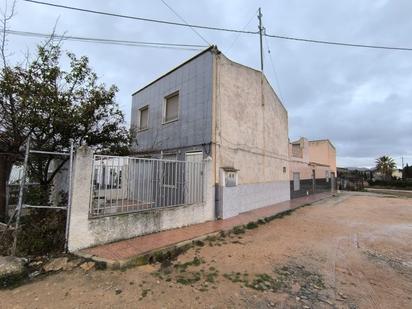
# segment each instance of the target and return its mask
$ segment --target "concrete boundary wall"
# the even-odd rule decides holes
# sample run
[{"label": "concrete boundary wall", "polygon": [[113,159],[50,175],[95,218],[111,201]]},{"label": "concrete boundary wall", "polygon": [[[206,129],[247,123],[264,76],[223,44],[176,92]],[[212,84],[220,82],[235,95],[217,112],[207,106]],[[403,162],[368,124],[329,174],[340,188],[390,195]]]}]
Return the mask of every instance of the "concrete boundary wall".
[{"label": "concrete boundary wall", "polygon": [[179,206],[166,209],[151,210],[134,213],[109,216],[97,218],[89,218],[89,208],[91,189],[91,185],[93,154],[90,148],[86,147],[80,147],[76,154],[73,179],[73,190],[68,243],[68,250],[72,252],[82,249],[119,240],[130,238],[163,230],[171,229],[215,219],[214,194],[211,173],[211,160],[207,160],[205,166],[205,174],[204,189],[205,195],[203,204]]},{"label": "concrete boundary wall", "polygon": [[244,212],[268,206],[285,201],[290,200],[290,194],[289,181],[277,181],[273,182],[263,183],[246,184],[230,187],[220,187],[219,191],[220,197],[220,208],[218,212],[220,217],[224,219],[232,217]]}]

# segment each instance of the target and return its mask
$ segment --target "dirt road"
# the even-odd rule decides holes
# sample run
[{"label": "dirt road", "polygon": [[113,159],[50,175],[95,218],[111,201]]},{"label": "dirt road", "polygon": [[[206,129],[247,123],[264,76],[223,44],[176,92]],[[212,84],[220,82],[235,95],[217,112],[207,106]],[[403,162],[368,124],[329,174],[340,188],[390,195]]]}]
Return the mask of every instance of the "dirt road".
[{"label": "dirt road", "polygon": [[0,308],[412,308],[412,199],[387,197],[382,195],[362,194],[342,194],[337,197],[299,209],[288,216],[257,226],[251,225],[246,231],[240,230],[229,236],[210,239],[182,255],[174,262],[132,268],[122,271],[77,269],[58,273],[11,290],[0,291]]}]

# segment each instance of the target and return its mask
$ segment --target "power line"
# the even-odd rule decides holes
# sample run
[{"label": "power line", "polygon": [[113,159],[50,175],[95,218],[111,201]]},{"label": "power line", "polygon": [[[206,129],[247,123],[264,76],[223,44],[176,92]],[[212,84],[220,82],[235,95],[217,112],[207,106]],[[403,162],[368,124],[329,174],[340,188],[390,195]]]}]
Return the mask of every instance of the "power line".
[{"label": "power line", "polygon": [[76,7],[62,5],[51,3],[41,1],[29,0],[23,0],[23,1],[31,3],[49,6],[72,10],[89,13],[109,16],[129,19],[150,22],[165,24],[177,26],[189,27],[203,29],[219,31],[234,32],[249,34],[255,34],[259,32],[236,30],[238,29],[232,29],[217,27],[206,26],[190,24],[174,22],[170,21],[156,19],[152,19],[133,16],[113,13],[93,10]]},{"label": "power line", "polygon": [[[227,52],[229,52],[235,44],[241,35],[243,33],[238,33],[227,50]],[[242,29],[243,30],[245,30],[247,27],[255,17],[258,11],[257,9],[253,14],[249,20]]]},{"label": "power line", "polygon": [[332,41],[328,41],[309,39],[293,37],[276,35],[266,34],[264,34],[265,36],[273,38],[288,40],[299,41],[303,42],[320,44],[333,45],[343,46],[350,47],[366,48],[379,49],[391,50],[406,51],[412,51],[412,48],[406,47],[383,46],[377,45],[369,45],[363,44],[349,43]]},{"label": "power line", "polygon": [[[259,34],[259,31],[250,31],[226,28],[207,26],[198,25],[181,23],[163,20],[145,18],[133,16],[93,10],[76,7],[61,5],[42,1],[30,0],[23,0],[23,1],[35,4],[43,5],[77,11],[89,13],[136,20],[150,22],[179,26],[188,27],[211,30],[250,34]],[[329,41],[310,39],[301,38],[297,37],[285,36],[270,34],[264,34],[268,37],[286,40],[298,41],[310,43],[341,46],[362,48],[379,49],[389,50],[406,51],[412,51],[412,48],[406,47],[386,46],[351,43],[340,42],[334,41]]]},{"label": "power line", "polygon": [[267,49],[268,55],[269,53],[269,57],[271,64],[271,65],[275,78],[276,83],[278,87],[278,91],[280,96],[281,101],[284,103],[282,92],[280,84],[278,77],[278,75],[275,67],[274,62],[272,58],[271,49],[268,41],[266,35],[265,37],[265,41]]},{"label": "power line", "polygon": [[74,41],[83,42],[116,45],[139,47],[164,48],[169,49],[192,50],[197,50],[202,49],[208,47],[203,45],[187,44],[168,43],[158,42],[131,41],[127,40],[120,40],[99,38],[85,37],[75,36],[71,36],[33,32],[6,29],[6,33],[12,35],[22,36],[29,37],[50,38],[50,37],[58,39]]},{"label": "power line", "polygon": [[197,32],[195,28],[190,26],[188,22],[182,17],[170,6],[165,2],[167,1],[161,0],[164,5],[170,10],[181,20],[187,25],[190,27],[193,32],[201,38],[204,42],[210,46],[211,45],[198,31]]}]

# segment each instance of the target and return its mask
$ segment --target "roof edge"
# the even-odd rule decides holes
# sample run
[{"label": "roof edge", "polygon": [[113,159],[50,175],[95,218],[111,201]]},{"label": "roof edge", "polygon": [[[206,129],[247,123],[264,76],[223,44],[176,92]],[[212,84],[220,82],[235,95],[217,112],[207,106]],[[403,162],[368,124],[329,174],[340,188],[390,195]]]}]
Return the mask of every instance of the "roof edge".
[{"label": "roof edge", "polygon": [[202,51],[198,53],[192,57],[186,60],[182,63],[172,69],[161,75],[157,78],[151,82],[147,84],[133,93],[132,92],[132,96],[133,96],[155,83],[159,80],[175,71],[181,67],[195,59],[200,56],[209,51],[215,50],[216,52],[220,52],[219,51],[216,45],[211,45]]},{"label": "roof edge", "polygon": [[309,140],[309,143],[314,142],[328,142],[332,147],[332,148],[336,150],[336,149],[335,147],[329,139],[320,139],[318,140]]},{"label": "roof edge", "polygon": [[233,60],[227,56],[222,52],[221,54],[229,61],[233,64],[240,66],[246,69],[251,70],[261,75],[265,81],[268,86],[269,86],[272,93],[273,94],[274,94],[276,101],[278,101],[283,109],[288,115],[288,111],[287,109],[280,98],[278,94],[275,90],[270,82],[267,77],[265,73],[257,69],[252,67]]}]

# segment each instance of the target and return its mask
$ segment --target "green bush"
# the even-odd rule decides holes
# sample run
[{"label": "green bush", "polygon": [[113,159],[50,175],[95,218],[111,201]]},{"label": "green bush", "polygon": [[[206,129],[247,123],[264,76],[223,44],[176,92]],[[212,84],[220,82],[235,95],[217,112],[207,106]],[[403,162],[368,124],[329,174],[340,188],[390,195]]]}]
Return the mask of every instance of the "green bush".
[{"label": "green bush", "polygon": [[21,217],[21,228],[18,235],[17,247],[19,255],[38,255],[60,253],[64,251],[65,234],[66,212],[65,210],[45,209],[32,209],[29,214]]}]

